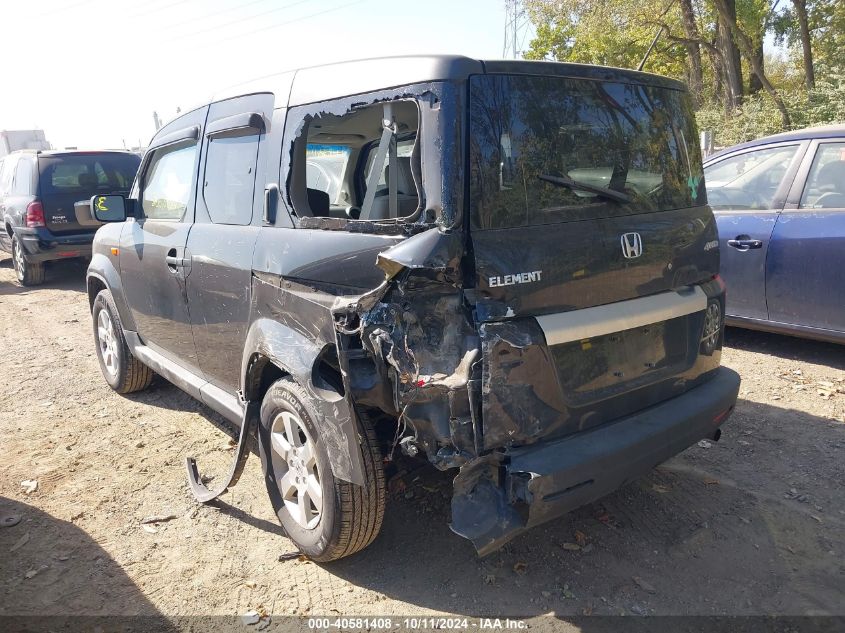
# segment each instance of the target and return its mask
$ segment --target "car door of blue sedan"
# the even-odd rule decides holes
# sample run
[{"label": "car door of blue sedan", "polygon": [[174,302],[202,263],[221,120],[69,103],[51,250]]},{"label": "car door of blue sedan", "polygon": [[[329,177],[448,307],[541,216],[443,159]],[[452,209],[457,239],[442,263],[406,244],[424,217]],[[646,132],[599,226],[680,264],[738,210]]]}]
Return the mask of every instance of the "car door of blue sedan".
[{"label": "car door of blue sedan", "polygon": [[771,240],[767,262],[766,288],[770,321],[797,325],[822,330],[845,331],[845,236],[845,138],[814,141],[801,165],[784,209],[777,222]]},{"label": "car door of blue sedan", "polygon": [[709,203],[713,209],[718,226],[721,264],[721,275],[728,287],[726,311],[728,317],[762,320],[768,319],[765,276],[767,253],[771,236],[791,183],[807,144],[792,142],[748,148],[716,159],[705,166],[705,177]]}]

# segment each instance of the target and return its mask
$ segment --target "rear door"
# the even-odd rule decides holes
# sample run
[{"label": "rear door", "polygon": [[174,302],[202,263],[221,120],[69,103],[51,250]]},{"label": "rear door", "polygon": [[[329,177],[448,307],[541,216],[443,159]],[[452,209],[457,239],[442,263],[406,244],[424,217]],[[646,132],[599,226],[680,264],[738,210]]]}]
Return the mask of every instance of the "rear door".
[{"label": "rear door", "polygon": [[712,208],[717,221],[721,261],[721,275],[728,286],[726,313],[731,316],[765,320],[769,318],[766,297],[766,262],[771,236],[806,144],[794,142],[754,148],[729,155],[707,165],[705,169],[708,201]]},{"label": "rear door", "polygon": [[118,194],[128,196],[140,162],[138,155],[125,152],[77,152],[79,153],[41,154],[38,158],[39,182],[38,195],[42,203],[47,228],[55,234],[95,232],[97,228],[85,227],[78,224],[74,210],[74,203],[88,200],[94,195]]},{"label": "rear door", "polygon": [[180,118],[161,130],[147,151],[133,193],[136,202],[136,218],[128,220],[121,234],[120,255],[121,279],[126,297],[142,342],[177,363],[201,375],[191,329],[186,290],[186,280],[191,271],[191,262],[184,249],[193,221],[200,148],[199,135],[208,108],[201,108]]},{"label": "rear door", "polygon": [[262,94],[221,101],[210,106],[204,137],[203,163],[200,167],[200,184],[197,195],[196,220],[188,239],[187,256],[191,258],[191,272],[187,279],[187,289],[192,328],[200,365],[207,380],[232,394],[239,388],[240,365],[249,322],[253,251],[261,222],[264,182],[256,180],[261,145],[273,108],[273,94]]},{"label": "rear door", "polygon": [[845,268],[845,138],[814,141],[807,153],[789,196],[787,207],[780,216],[773,232],[767,263],[766,284],[770,320],[828,330],[845,331],[845,285],[842,281]]}]

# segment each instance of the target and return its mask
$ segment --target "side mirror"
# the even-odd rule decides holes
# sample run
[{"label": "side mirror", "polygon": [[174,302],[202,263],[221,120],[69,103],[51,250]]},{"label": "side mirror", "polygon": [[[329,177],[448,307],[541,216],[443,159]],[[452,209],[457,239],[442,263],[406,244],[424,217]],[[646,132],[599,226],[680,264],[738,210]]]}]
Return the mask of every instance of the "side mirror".
[{"label": "side mirror", "polygon": [[86,199],[87,200],[81,200],[74,203],[74,211],[77,222],[80,226],[91,227],[99,227],[104,224],[93,217],[91,201]]},{"label": "side mirror", "polygon": [[127,216],[126,207],[126,199],[121,195],[96,195],[91,198],[91,206],[95,218],[100,222],[120,222],[125,221]]}]

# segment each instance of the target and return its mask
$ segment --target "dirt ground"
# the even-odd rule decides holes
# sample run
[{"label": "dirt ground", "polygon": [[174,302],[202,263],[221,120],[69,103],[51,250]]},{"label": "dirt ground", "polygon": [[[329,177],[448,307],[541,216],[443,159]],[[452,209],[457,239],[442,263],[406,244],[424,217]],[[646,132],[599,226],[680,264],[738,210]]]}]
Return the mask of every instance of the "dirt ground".
[{"label": "dirt ground", "polygon": [[[697,445],[611,496],[522,536],[488,558],[478,559],[471,544],[448,530],[450,476],[404,463],[405,473],[392,478],[385,524],[377,541],[363,553],[331,565],[278,557],[294,550],[276,524],[262,484],[259,459],[251,456],[241,482],[214,507],[199,506],[188,493],[183,462],[186,455],[196,456],[203,470],[221,474],[227,469],[233,451],[221,418],[163,380],[144,393],[123,397],[112,392],[101,377],[94,350],[82,265],[51,271],[43,288],[18,288],[8,258],[0,264],[0,515],[18,514],[22,520],[14,527],[0,527],[0,615],[88,614],[239,615],[251,610],[300,615],[426,615],[435,614],[536,616],[542,614],[845,614],[845,347],[730,329],[723,361],[743,376],[740,400],[718,443]],[[141,524],[150,516],[173,517],[160,523]],[[28,493],[22,482],[35,480],[38,488]]]}]

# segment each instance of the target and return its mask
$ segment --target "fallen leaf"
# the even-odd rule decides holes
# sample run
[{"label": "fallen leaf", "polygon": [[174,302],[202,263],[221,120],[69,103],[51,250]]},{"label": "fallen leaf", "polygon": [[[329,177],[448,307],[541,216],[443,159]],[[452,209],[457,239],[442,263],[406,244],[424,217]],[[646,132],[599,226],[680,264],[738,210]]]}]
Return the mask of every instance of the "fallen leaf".
[{"label": "fallen leaf", "polygon": [[568,542],[564,542],[562,546],[564,550],[573,551],[579,551],[581,550],[581,546],[575,543]]},{"label": "fallen leaf", "polygon": [[166,522],[177,518],[176,514],[168,514],[166,515],[154,515],[143,518],[140,522],[142,524],[149,524]]},{"label": "fallen leaf", "polygon": [[49,568],[47,565],[43,565],[36,569],[31,569],[25,573],[25,578],[30,579],[34,577],[41,572]]},{"label": "fallen leaf", "polygon": [[710,479],[708,478],[703,480],[704,485],[716,485],[720,484],[719,480],[714,479]]},{"label": "fallen leaf", "polygon": [[28,531],[8,550],[13,553],[22,547],[30,540],[30,535]]},{"label": "fallen leaf", "polygon": [[583,547],[586,545],[587,539],[586,535],[582,532],[576,529],[575,536],[576,542],[579,546]]},{"label": "fallen leaf", "polygon": [[523,575],[527,572],[528,564],[524,562],[518,562],[513,565],[513,571],[518,574]]},{"label": "fallen leaf", "polygon": [[656,593],[656,588],[648,582],[640,577],[634,575],[633,579],[636,584],[642,589],[647,592],[652,594]]}]

